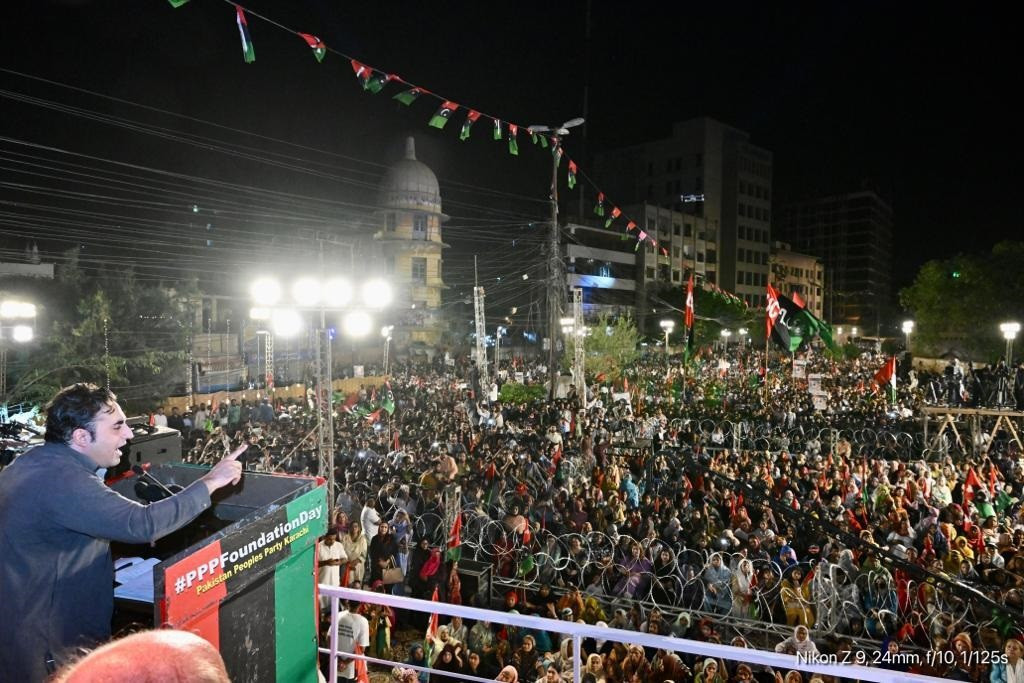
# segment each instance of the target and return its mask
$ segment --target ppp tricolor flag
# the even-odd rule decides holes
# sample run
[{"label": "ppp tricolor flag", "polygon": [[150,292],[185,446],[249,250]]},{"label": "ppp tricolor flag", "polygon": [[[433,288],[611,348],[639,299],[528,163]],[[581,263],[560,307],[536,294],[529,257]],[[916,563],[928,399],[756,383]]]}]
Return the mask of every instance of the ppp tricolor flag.
[{"label": "ppp tricolor flag", "polygon": [[694,329],[693,329],[695,309],[694,308],[694,278],[692,272],[689,277],[687,285],[685,309],[685,325],[687,329],[687,337],[686,358],[688,361],[692,354],[694,343]]},{"label": "ppp tricolor flag", "polygon": [[896,356],[891,356],[886,362],[875,374],[873,378],[879,387],[886,387],[888,395],[891,401],[895,402],[896,392]]}]

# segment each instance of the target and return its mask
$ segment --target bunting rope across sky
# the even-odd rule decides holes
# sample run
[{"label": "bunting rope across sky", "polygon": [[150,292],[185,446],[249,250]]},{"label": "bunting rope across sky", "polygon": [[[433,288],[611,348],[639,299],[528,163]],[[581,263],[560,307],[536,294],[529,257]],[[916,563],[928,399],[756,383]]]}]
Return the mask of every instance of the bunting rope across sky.
[{"label": "bunting rope across sky", "polygon": [[[245,63],[255,62],[255,47],[250,35],[246,15],[254,17],[270,25],[298,36],[308,45],[317,61],[321,63],[329,51],[349,61],[356,76],[365,91],[376,95],[392,82],[407,87],[391,98],[409,107],[422,96],[432,97],[442,103],[428,122],[431,126],[443,129],[454,113],[460,109],[467,111],[460,132],[460,140],[467,140],[474,124],[481,118],[491,119],[494,140],[503,140],[507,130],[509,153],[518,157],[518,132],[520,128],[530,134],[533,144],[552,149],[552,154],[558,156],[559,168],[564,151],[557,138],[514,123],[439,95],[429,89],[407,81],[397,74],[378,69],[328,45],[316,35],[298,31],[230,0],[222,0],[234,8]],[[610,229],[619,218],[626,220],[624,235],[633,235],[637,241],[635,249],[645,242],[657,248],[658,242],[613,204],[607,218],[605,212],[606,196],[589,175],[581,172],[576,162],[566,156],[567,166],[567,185],[573,190],[581,175],[595,189],[597,198],[593,214],[605,219],[605,227]],[[190,0],[167,0],[172,7],[180,8]],[[660,247],[662,255],[668,256],[667,248]]]}]

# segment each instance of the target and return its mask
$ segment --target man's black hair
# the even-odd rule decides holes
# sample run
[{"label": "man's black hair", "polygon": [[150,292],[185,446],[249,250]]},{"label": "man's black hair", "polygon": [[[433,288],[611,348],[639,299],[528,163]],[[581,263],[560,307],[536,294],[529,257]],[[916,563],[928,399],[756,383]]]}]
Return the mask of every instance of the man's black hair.
[{"label": "man's black hair", "polygon": [[47,414],[46,429],[44,437],[45,442],[69,444],[76,429],[86,429],[92,438],[95,438],[95,417],[101,412],[112,413],[116,404],[116,396],[108,389],[89,383],[76,383],[60,390],[45,408]]}]

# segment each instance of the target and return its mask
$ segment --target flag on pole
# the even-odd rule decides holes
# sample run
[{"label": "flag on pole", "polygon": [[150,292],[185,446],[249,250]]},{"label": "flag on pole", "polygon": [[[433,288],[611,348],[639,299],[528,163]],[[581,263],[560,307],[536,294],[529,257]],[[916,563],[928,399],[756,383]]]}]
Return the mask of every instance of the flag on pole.
[{"label": "flag on pole", "polygon": [[509,153],[512,155],[519,155],[517,136],[518,134],[518,127],[516,124],[508,123],[509,137]]},{"label": "flag on pole", "polygon": [[254,47],[250,36],[244,11],[242,7],[236,5],[236,22],[239,29],[243,54],[245,63],[253,63],[255,59]]},{"label": "flag on pole", "polygon": [[767,300],[766,307],[766,335],[771,335],[774,325],[781,315],[781,308],[778,302],[777,295],[777,291],[768,283],[766,291],[766,296]]},{"label": "flag on pole", "polygon": [[440,129],[444,128],[453,113],[458,109],[458,105],[456,103],[449,101],[445,101],[434,114],[429,123],[430,126]]},{"label": "flag on pole", "polygon": [[[788,352],[793,353],[805,342],[818,335],[830,348],[834,348],[831,327],[789,298],[780,293],[768,283],[766,290],[767,301],[766,314],[766,333]],[[731,301],[740,301],[730,294],[726,296]]]},{"label": "flag on pole", "polygon": [[569,189],[573,189],[576,184],[577,166],[574,161],[570,160],[568,164],[568,177],[567,177]]},{"label": "flag on pole", "polygon": [[891,401],[895,402],[896,390],[896,356],[891,356],[887,362],[876,372],[873,379],[877,383],[879,387],[886,387]]},{"label": "flag on pole", "polygon": [[[428,622],[424,640],[424,647],[426,658],[428,665],[432,664],[436,654],[432,652],[439,629],[439,617],[437,613],[433,613]],[[439,602],[438,588],[435,586],[431,600],[434,602]]]},{"label": "flag on pole", "polygon": [[982,483],[975,470],[974,467],[970,467],[963,486],[963,496],[964,502],[972,502],[975,492],[983,487]]},{"label": "flag on pole", "polygon": [[466,117],[462,125],[459,136],[460,140],[464,141],[470,137],[470,132],[473,125],[476,122],[480,115],[476,110],[468,110]]},{"label": "flag on pole", "polygon": [[460,511],[456,516],[449,534],[445,559],[448,561],[455,562],[459,561],[461,557],[461,527],[462,523]]},{"label": "flag on pole", "polygon": [[694,320],[694,295],[693,297],[694,279],[693,275],[691,272],[687,284],[685,310],[685,325],[688,330],[692,329]]},{"label": "flag on pole", "polygon": [[407,106],[411,105],[424,92],[422,88],[414,87],[396,94],[392,98]]},{"label": "flag on pole", "polygon": [[384,383],[384,389],[380,403],[380,407],[390,415],[394,414],[395,406],[394,395],[389,381]]},{"label": "flag on pole", "polygon": [[494,124],[493,129],[493,140],[500,140],[503,138],[503,134],[502,125],[501,121],[497,119],[493,119]]},{"label": "flag on pole", "polygon": [[694,290],[694,277],[691,271],[687,284],[684,323],[687,330],[685,358],[687,362],[693,357],[693,353],[695,342],[694,317],[695,313],[693,288]]},{"label": "flag on pole", "polygon": [[299,33],[298,35],[307,43],[312,50],[314,56],[318,62],[322,62],[326,54],[326,46],[320,38],[311,34]]},{"label": "flag on pole", "polygon": [[613,207],[610,215],[605,222],[605,227],[610,228],[615,219],[617,219],[621,214],[621,210],[617,207]]}]

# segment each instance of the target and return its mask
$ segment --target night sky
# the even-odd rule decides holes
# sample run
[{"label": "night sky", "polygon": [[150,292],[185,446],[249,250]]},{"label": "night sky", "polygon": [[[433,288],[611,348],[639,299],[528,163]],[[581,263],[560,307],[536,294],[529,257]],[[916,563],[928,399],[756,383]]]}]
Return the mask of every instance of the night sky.
[{"label": "night sky", "polygon": [[[587,128],[568,137],[566,149],[586,173],[589,152],[668,135],[672,122],[706,114],[750,132],[752,142],[775,153],[775,206],[789,199],[873,187],[892,202],[895,211],[897,284],[904,284],[923,260],[987,248],[997,240],[1020,236],[1021,214],[1012,167],[1021,147],[1020,124],[1008,106],[1019,78],[1011,17],[950,3],[689,4],[593,2],[589,7],[583,0],[553,3],[379,2],[349,3],[323,0],[253,1],[245,6],[293,29],[318,35],[331,47],[466,105],[520,124],[555,123],[587,113]],[[249,21],[257,62],[243,64],[233,7],[221,0],[194,0],[175,10],[164,0],[36,2],[3,4],[0,67],[227,127],[221,129],[0,72],[0,135],[111,159],[337,201],[357,209],[372,204],[372,186],[385,165],[398,157],[404,134],[418,135],[419,156],[437,172],[455,226],[502,210],[522,221],[545,215],[550,157],[534,149],[522,132],[518,159],[490,137],[489,121],[481,121],[468,143],[458,141],[461,112],[441,132],[426,125],[437,103],[424,99],[407,109],[391,100],[395,85],[377,96],[362,92],[345,58],[333,53],[318,65],[301,39],[252,16]],[[329,174],[299,173],[27,104],[25,95],[271,151],[332,168]],[[474,240],[468,227],[448,240],[465,253],[488,250],[499,239],[485,230]],[[255,133],[306,148],[257,139]]]}]

